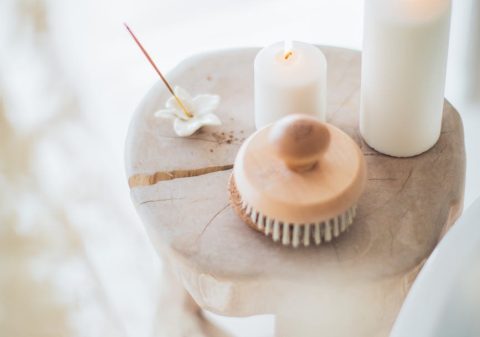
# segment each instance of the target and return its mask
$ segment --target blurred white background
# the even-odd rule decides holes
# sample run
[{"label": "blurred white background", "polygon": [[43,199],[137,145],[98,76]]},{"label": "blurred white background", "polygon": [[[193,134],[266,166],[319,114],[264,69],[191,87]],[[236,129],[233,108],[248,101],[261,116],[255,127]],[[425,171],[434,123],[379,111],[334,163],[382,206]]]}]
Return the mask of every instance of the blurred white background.
[{"label": "blurred white background", "polygon": [[[156,302],[161,284],[162,267],[131,205],[123,169],[123,145],[130,118],[137,104],[157,78],[123,27],[122,22],[128,22],[165,73],[191,54],[214,49],[248,46],[263,46],[279,40],[289,39],[361,49],[363,2],[358,0],[157,0],[83,0],[0,0],[0,335],[13,337],[62,336],[108,336],[149,337],[160,336],[161,327],[155,325],[155,317],[169,308],[157,308]],[[462,114],[465,127],[468,161],[466,207],[480,192],[480,0],[454,0],[454,10],[447,96]],[[273,323],[271,317],[245,319],[228,319],[209,315],[238,336],[269,336]]]}]

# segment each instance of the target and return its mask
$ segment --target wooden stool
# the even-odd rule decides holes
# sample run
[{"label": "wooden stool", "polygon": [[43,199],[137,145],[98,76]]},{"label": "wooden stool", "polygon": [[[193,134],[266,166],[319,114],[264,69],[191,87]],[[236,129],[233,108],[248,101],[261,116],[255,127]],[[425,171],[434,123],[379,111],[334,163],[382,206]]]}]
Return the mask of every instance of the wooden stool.
[{"label": "wooden stool", "polygon": [[[227,185],[236,153],[243,140],[254,131],[253,98],[253,61],[258,49],[241,49],[208,53],[193,57],[183,62],[169,74],[170,81],[194,94],[206,93],[219,94],[222,100],[218,113],[223,122],[223,126],[206,128],[189,138],[176,138],[170,121],[155,118],[153,113],[163,106],[169,95],[161,83],[154,86],[140,105],[132,121],[126,144],[126,168],[132,199],[153,243],[198,305],[215,313],[232,316],[276,314],[276,337],[309,336],[387,336],[409,287],[423,263],[449,227],[461,213],[463,200],[465,167],[465,156],[462,124],[459,115],[449,103],[445,102],[442,135],[434,148],[417,157],[402,159],[382,155],[369,148],[362,140],[358,131],[358,120],[361,56],[359,52],[340,48],[322,47],[328,61],[329,114],[326,120],[349,134],[358,143],[366,157],[369,174],[366,189],[359,202],[357,216],[349,231],[333,242],[317,247],[292,249],[277,244],[245,225],[229,206]],[[187,294],[170,279],[166,286],[178,288],[166,289],[163,329],[169,337],[195,331],[201,336],[218,336],[202,319],[196,306],[189,302]]]}]

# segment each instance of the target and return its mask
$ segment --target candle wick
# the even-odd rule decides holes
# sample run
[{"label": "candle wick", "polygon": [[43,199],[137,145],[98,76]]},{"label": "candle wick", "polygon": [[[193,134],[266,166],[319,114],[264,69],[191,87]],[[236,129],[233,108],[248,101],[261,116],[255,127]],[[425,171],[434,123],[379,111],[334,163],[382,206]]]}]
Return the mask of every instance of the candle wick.
[{"label": "candle wick", "polygon": [[133,32],[130,28],[125,22],[124,25],[134,40],[145,56],[154,69],[161,79],[167,88],[168,90],[175,99],[180,107],[183,111],[187,118],[192,118],[193,114],[189,111],[180,99],[175,93],[171,86],[164,76],[163,75],[149,54],[146,50]]}]

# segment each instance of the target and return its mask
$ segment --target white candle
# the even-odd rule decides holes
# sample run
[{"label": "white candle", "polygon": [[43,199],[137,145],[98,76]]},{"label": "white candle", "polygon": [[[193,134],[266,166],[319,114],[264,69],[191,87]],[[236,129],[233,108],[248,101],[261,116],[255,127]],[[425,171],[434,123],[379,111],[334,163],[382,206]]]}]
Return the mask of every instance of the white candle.
[{"label": "white candle", "polygon": [[257,129],[267,125],[289,114],[300,113],[316,116],[324,122],[326,113],[326,60],[319,48],[302,42],[280,42],[264,48],[256,56],[254,67],[255,87],[255,122]]},{"label": "white candle", "polygon": [[362,84],[360,126],[361,133],[365,141],[373,148],[380,152],[393,156],[404,157],[417,155],[431,148],[437,141],[440,135],[444,97],[451,5],[451,0],[366,0],[364,42],[362,68]]}]

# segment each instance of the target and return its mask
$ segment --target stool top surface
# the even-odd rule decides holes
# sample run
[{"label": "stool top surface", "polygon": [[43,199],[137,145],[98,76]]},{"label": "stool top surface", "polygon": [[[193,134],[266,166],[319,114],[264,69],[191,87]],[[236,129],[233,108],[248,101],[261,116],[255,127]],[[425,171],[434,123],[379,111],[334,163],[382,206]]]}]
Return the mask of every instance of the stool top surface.
[{"label": "stool top surface", "polygon": [[165,248],[174,253],[191,271],[230,281],[238,279],[304,279],[311,280],[380,278],[406,273],[416,268],[432,251],[447,227],[460,212],[463,200],[465,157],[462,123],[458,113],[449,103],[445,102],[441,137],[436,145],[424,154],[411,158],[396,158],[383,155],[370,148],[362,140],[358,130],[361,55],[358,51],[329,47],[321,47],[328,61],[328,121],[350,135],[360,147],[366,158],[368,170],[366,189],[359,202],[356,218],[349,231],[333,242],[317,247],[292,249],[273,242],[244,224],[229,205],[227,185],[236,154],[243,141],[255,130],[253,108],[253,62],[258,49],[253,48],[218,51],[195,56],[181,63],[167,76],[171,83],[183,87],[193,95],[207,93],[221,95],[221,101],[218,114],[224,124],[216,127],[206,127],[189,138],[179,138],[173,132],[171,121],[155,118],[153,113],[162,107],[170,95],[160,82],[154,86],[140,104],[132,120],[126,143],[126,170],[133,202],[154,244],[161,250]]}]

